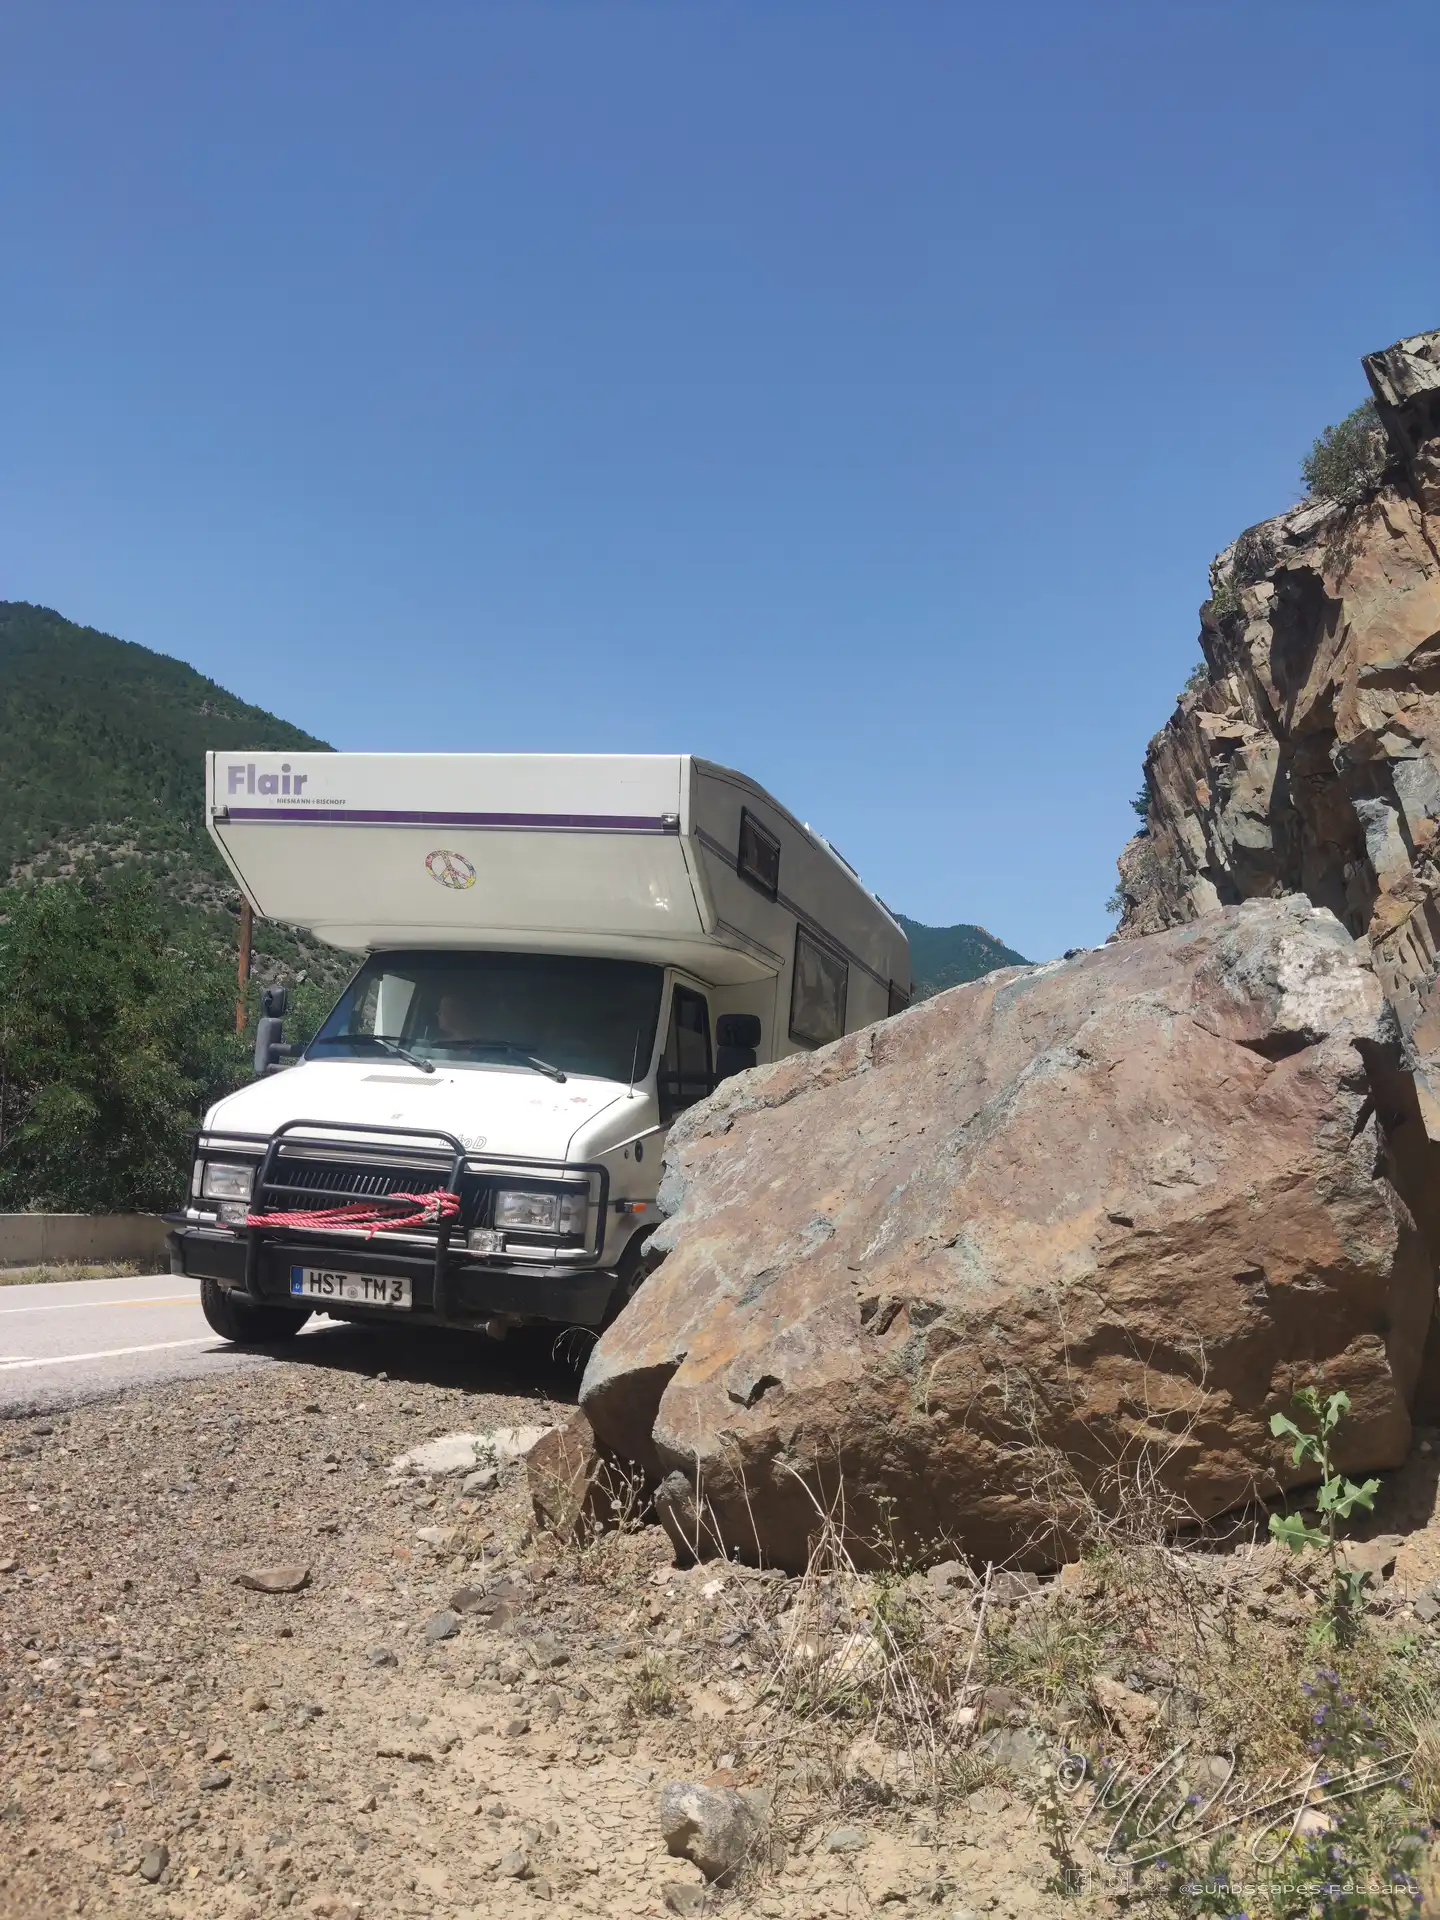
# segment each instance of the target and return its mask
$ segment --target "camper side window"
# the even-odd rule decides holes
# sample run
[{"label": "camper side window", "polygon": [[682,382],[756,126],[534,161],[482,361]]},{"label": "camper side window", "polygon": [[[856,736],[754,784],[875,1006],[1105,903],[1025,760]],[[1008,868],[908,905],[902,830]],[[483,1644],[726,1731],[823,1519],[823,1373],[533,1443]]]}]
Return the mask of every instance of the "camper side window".
[{"label": "camper side window", "polygon": [[813,938],[803,926],[797,926],[789,1029],[791,1038],[810,1046],[822,1046],[840,1037],[845,1031],[848,984],[848,963]]},{"label": "camper side window", "polygon": [[669,1028],[657,1080],[661,1119],[666,1123],[681,1111],[710,1093],[714,1085],[712,1064],[709,1013],[706,997],[691,988],[676,984],[673,993]]},{"label": "camper side window", "polygon": [[747,809],[742,808],[736,872],[772,900],[778,897],[780,864],[780,844],[778,838],[761,824]]}]

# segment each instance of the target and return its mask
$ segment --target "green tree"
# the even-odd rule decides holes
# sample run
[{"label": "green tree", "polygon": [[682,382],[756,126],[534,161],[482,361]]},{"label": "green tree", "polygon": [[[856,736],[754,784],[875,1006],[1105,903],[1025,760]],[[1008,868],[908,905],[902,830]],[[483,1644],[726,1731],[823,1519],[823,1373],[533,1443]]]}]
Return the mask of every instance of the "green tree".
[{"label": "green tree", "polygon": [[114,871],[0,891],[0,1209],[76,1211],[156,1210],[175,1206],[184,1192],[190,1134],[207,1105],[239,1081],[243,1073],[243,1045],[233,1035],[234,989],[227,958],[190,925],[174,924],[153,884],[141,876]]},{"label": "green tree", "polygon": [[1302,463],[1302,473],[1309,496],[1346,503],[1356,502],[1380,484],[1387,458],[1387,443],[1373,401],[1367,400],[1336,424],[1325,428]]}]

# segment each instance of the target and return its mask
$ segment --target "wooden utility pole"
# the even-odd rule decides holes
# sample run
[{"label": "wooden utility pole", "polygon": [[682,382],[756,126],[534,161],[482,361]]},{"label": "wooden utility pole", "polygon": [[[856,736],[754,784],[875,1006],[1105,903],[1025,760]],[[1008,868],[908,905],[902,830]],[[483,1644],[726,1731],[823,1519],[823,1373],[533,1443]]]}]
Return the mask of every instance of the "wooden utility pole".
[{"label": "wooden utility pole", "polygon": [[253,916],[250,900],[242,896],[240,912],[237,977],[238,991],[235,1028],[237,1035],[246,1031],[248,985],[252,961]]}]

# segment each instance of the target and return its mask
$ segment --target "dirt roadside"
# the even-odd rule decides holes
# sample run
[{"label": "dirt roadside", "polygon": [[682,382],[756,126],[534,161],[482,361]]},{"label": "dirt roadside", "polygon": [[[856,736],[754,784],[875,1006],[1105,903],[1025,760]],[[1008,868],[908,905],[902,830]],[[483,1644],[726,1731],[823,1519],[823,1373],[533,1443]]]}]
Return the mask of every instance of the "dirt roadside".
[{"label": "dirt roadside", "polygon": [[[773,1855],[724,1905],[732,1912],[786,1917],[911,1911],[1003,1919],[1062,1910],[1045,1886],[1054,1869],[1027,1809],[998,1784],[981,1785],[942,1818],[851,1773],[854,1791],[837,1798],[813,1767],[758,1743],[748,1622],[785,1604],[766,1576],[715,1566],[680,1573],[658,1528],[614,1538],[600,1555],[563,1554],[532,1540],[523,1467],[503,1467],[493,1490],[453,1476],[395,1482],[386,1469],[399,1454],[436,1435],[558,1420],[568,1396],[564,1376],[520,1362],[510,1377],[488,1364],[484,1391],[427,1382],[420,1350],[411,1378],[382,1378],[295,1361],[252,1374],[161,1388],[0,1429],[0,1914],[237,1919],[273,1914],[477,1916],[697,1912],[706,1898],[699,1869],[665,1852],[657,1806],[668,1781],[706,1779],[776,1791]],[[308,1571],[302,1591],[269,1595],[236,1585],[237,1573],[280,1565]],[[479,1611],[450,1608],[459,1588]]]}]

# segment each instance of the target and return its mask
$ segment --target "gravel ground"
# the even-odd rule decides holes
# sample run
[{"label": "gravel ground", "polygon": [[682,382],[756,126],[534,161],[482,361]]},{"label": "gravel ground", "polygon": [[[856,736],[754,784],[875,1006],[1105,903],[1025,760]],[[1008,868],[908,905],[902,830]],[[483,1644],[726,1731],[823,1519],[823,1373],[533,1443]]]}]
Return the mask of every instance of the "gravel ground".
[{"label": "gravel ground", "polygon": [[[367,1350],[393,1377],[296,1358],[265,1370],[138,1391],[109,1403],[0,1423],[0,1914],[242,1918],[285,1912],[339,1916],[643,1915],[700,1911],[700,1871],[665,1852],[657,1819],[661,1788],[678,1778],[778,1789],[775,1855],[721,1910],[779,1916],[918,1912],[1007,1917],[1061,1910],[1042,1888],[1051,1868],[1026,1811],[995,1784],[970,1795],[942,1823],[904,1803],[846,1806],[753,1740],[754,1678],[745,1648],[747,1610],[781,1579],[722,1567],[676,1571],[663,1533],[645,1528],[583,1554],[532,1541],[523,1464],[501,1467],[493,1490],[451,1477],[397,1480],[388,1469],[399,1454],[438,1435],[558,1420],[572,1394],[567,1377],[533,1358],[475,1355],[418,1335]],[[307,1571],[302,1590],[274,1595],[237,1585],[237,1575],[280,1566]],[[480,1610],[449,1611],[462,1587]]]}]

